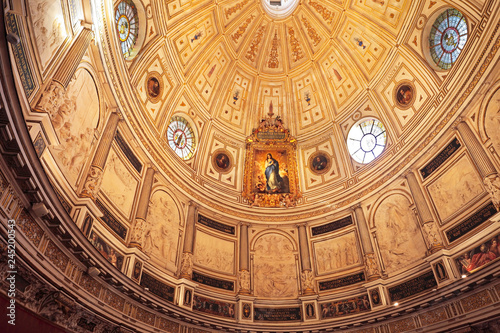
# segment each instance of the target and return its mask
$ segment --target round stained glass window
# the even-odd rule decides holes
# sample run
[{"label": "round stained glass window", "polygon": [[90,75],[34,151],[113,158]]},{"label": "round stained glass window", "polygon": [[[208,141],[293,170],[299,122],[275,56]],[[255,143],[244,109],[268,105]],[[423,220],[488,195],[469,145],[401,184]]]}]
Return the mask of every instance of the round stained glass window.
[{"label": "round stained glass window", "polygon": [[353,159],[358,162],[364,164],[369,163],[372,161],[382,153],[386,144],[386,131],[384,126],[378,119],[364,119],[352,127],[349,132],[347,140],[347,144],[349,152]]},{"label": "round stained glass window", "polygon": [[439,68],[449,70],[456,61],[464,46],[468,37],[468,31],[466,19],[457,9],[448,9],[439,15],[431,28],[429,38],[430,53],[433,60]]},{"label": "round stained glass window", "polygon": [[171,149],[173,149],[176,154],[184,160],[190,159],[194,154],[196,146],[196,140],[194,132],[191,126],[187,120],[182,117],[178,116],[173,116],[167,130],[167,137],[168,143]]},{"label": "round stained glass window", "polygon": [[137,9],[134,4],[131,0],[125,0],[120,2],[116,8],[115,15],[115,21],[118,34],[120,42],[122,53],[125,57],[129,57],[132,49],[136,42],[138,37],[139,28],[138,21],[139,23]]}]

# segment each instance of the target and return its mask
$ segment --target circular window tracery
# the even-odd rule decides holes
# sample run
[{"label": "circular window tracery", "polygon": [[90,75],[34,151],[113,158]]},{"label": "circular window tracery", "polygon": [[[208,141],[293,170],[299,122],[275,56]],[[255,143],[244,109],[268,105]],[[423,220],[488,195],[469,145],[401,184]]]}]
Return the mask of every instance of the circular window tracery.
[{"label": "circular window tracery", "polygon": [[184,160],[187,160],[193,157],[196,147],[196,139],[195,134],[189,122],[184,118],[180,116],[173,116],[169,125],[167,129],[167,140],[170,147],[176,154]]},{"label": "circular window tracery", "polygon": [[371,118],[362,120],[351,128],[348,135],[347,142],[348,149],[351,156],[356,162],[364,164],[370,163],[372,161],[382,153],[386,144],[386,130],[383,124],[379,120]]},{"label": "circular window tracery", "polygon": [[115,13],[115,22],[120,43],[122,53],[126,58],[130,57],[132,49],[136,42],[138,38],[139,30],[139,19],[137,9],[133,2],[130,0],[124,0],[119,3],[116,8]]},{"label": "circular window tracery", "polygon": [[442,69],[449,70],[456,61],[464,46],[468,37],[468,30],[465,16],[456,9],[448,9],[440,14],[434,22],[429,33],[429,39],[430,55],[437,66]]}]

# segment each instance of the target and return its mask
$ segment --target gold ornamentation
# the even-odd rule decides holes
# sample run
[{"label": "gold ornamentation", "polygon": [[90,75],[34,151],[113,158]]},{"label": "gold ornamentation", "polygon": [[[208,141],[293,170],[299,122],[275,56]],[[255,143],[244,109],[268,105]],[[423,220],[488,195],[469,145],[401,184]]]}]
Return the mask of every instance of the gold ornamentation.
[{"label": "gold ornamentation", "polygon": [[304,57],[304,54],[301,48],[298,40],[295,36],[295,33],[292,27],[289,27],[289,32],[291,48],[292,53],[293,61],[296,62]]},{"label": "gold ornamentation", "polygon": [[316,46],[321,42],[321,38],[314,28],[312,26],[303,15],[301,19],[307,30],[307,32],[309,36],[312,40],[313,41],[313,45]]},{"label": "gold ornamentation", "polygon": [[309,1],[309,5],[315,9],[322,17],[326,22],[326,23],[330,25],[332,24],[334,15],[333,15],[332,11],[329,10],[324,7],[315,1]]},{"label": "gold ornamentation", "polygon": [[268,63],[268,67],[271,68],[278,68],[279,64],[278,55],[278,51],[277,51],[279,43],[277,33],[276,31],[274,37],[272,41],[272,46],[270,54],[270,58]]},{"label": "gold ornamentation", "polygon": [[237,43],[239,38],[243,35],[251,22],[252,22],[255,17],[253,14],[238,28],[238,29],[231,37],[234,42]]},{"label": "gold ornamentation", "polygon": [[229,16],[233,14],[239,10],[240,10],[251,0],[244,0],[243,2],[239,3],[232,7],[228,9],[225,9],[225,13],[226,19],[229,19]]},{"label": "gold ornamentation", "polygon": [[288,130],[284,128],[280,116],[274,117],[272,102],[269,106],[268,118],[262,119],[259,126],[247,139],[245,171],[244,176],[244,189],[242,195],[252,207],[284,207],[289,208],[295,206],[297,201],[301,196],[298,185],[296,150],[296,139],[291,136]]},{"label": "gold ornamentation", "polygon": [[250,49],[247,52],[245,57],[252,62],[255,62],[256,58],[256,54],[260,43],[262,40],[266,26],[262,25],[257,31],[256,35],[252,41],[250,45]]}]

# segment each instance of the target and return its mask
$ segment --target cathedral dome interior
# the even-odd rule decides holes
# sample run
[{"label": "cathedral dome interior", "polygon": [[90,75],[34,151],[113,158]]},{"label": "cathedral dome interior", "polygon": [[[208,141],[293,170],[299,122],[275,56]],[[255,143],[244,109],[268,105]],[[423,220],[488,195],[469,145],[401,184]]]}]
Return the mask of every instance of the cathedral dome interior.
[{"label": "cathedral dome interior", "polygon": [[0,183],[0,257],[2,324],[10,332],[159,332],[182,333],[236,332],[341,332],[364,333],[434,332],[500,332],[500,22],[500,0],[5,0],[1,16]]}]

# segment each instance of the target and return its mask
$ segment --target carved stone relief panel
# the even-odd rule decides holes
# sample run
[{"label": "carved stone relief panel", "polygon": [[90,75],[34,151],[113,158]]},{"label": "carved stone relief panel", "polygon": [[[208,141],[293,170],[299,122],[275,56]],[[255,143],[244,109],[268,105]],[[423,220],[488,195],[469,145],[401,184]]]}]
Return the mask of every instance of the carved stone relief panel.
[{"label": "carved stone relief panel", "polygon": [[106,164],[101,185],[101,189],[106,195],[127,217],[130,216],[138,183],[138,182],[131,173],[124,163],[118,156],[115,151],[111,148]]},{"label": "carved stone relief panel", "polygon": [[164,191],[155,191],[151,197],[150,205],[146,219],[146,225],[144,237],[143,251],[150,256],[154,260],[161,263],[166,266],[175,265],[178,251],[177,247],[178,245],[180,217],[179,209],[171,196]]},{"label": "carved stone relief panel", "polygon": [[500,127],[500,88],[496,90],[496,91],[488,102],[486,109],[485,116],[485,129],[488,136],[491,140],[494,148],[499,155],[500,153],[500,131],[498,130]]},{"label": "carved stone relief panel", "polygon": [[297,274],[297,265],[293,245],[289,239],[282,235],[275,233],[269,233],[260,237],[254,244],[253,268],[254,280],[254,294],[259,297],[270,298],[298,297]]},{"label": "carved stone relief panel", "polygon": [[329,273],[348,268],[361,263],[358,241],[357,241],[354,231],[332,238],[316,242],[313,244],[316,263],[317,274],[322,274]]},{"label": "carved stone relief panel", "polygon": [[427,249],[417,223],[414,213],[410,207],[410,202],[406,197],[400,194],[394,194],[384,199],[375,212],[374,219],[376,230],[376,235],[386,272],[389,273],[400,270],[407,266],[424,257]]},{"label": "carved stone relief panel", "polygon": [[212,235],[198,229],[196,235],[194,254],[194,263],[206,268],[230,274],[234,274],[235,243]]},{"label": "carved stone relief panel", "polygon": [[91,75],[86,69],[80,68],[75,72],[75,79],[71,81],[65,94],[59,86],[54,85],[48,89],[53,89],[53,93],[45,94],[37,107],[48,112],[53,126],[60,142],[60,145],[55,145],[50,147],[53,157],[70,184],[75,186],[79,174],[86,161],[89,157],[91,145],[93,140],[94,132],[99,120],[99,98],[96,86]]},{"label": "carved stone relief panel", "polygon": [[29,8],[31,16],[31,21],[34,32],[35,40],[41,63],[42,68],[46,68],[52,58],[53,54],[56,52],[63,42],[67,35],[65,27],[64,16],[62,6],[60,0],[30,0]]},{"label": "carved stone relief panel", "polygon": [[459,159],[454,162],[454,165],[442,173],[437,179],[427,186],[428,190],[441,221],[445,221],[455,213],[461,209],[479,195],[484,192],[481,179],[468,156],[464,154]]}]

